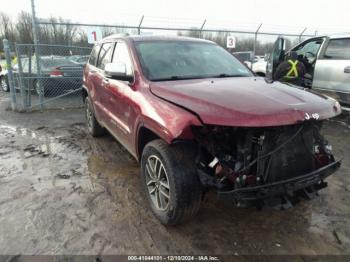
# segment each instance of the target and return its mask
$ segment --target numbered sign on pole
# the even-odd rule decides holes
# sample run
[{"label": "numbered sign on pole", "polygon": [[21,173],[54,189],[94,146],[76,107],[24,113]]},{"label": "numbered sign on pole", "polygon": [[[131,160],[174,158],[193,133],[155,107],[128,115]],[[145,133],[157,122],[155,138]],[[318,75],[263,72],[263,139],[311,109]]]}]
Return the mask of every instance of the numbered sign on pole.
[{"label": "numbered sign on pole", "polygon": [[227,36],[227,48],[235,48],[236,46],[236,38],[233,36]]},{"label": "numbered sign on pole", "polygon": [[88,43],[93,44],[97,42],[102,39],[102,32],[100,28],[96,27],[90,27],[92,28],[88,28],[87,33],[88,39]]}]

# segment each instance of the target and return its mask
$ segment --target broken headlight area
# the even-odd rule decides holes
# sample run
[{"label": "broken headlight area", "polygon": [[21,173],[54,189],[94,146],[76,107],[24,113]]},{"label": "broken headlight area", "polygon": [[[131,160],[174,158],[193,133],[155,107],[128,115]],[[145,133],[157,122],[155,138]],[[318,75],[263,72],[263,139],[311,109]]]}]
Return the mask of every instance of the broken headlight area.
[{"label": "broken headlight area", "polygon": [[[265,191],[264,196],[258,195],[251,200],[276,196],[284,198],[285,193],[292,194],[299,190],[310,196],[326,185],[316,172],[313,183],[303,182],[299,178],[304,175],[312,174],[335,161],[331,151],[331,147],[320,133],[321,127],[321,122],[308,122],[286,126],[258,128],[208,126],[192,128],[199,147],[197,162],[199,176],[204,186],[216,188],[219,192],[231,192],[238,198],[236,193],[245,188],[257,189],[263,187]],[[287,190],[277,190],[273,187],[266,187],[266,185],[283,184]],[[291,183],[287,185],[287,181],[292,181],[298,179],[298,187]]]}]

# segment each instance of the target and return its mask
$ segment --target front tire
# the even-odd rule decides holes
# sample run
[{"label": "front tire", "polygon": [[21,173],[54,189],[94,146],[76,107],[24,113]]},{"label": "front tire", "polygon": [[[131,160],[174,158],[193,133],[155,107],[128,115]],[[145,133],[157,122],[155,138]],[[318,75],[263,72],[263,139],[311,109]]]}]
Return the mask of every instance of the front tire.
[{"label": "front tire", "polygon": [[197,174],[194,161],[195,157],[193,149],[189,144],[181,143],[169,145],[162,140],[158,139],[147,144],[143,152],[141,160],[141,168],[142,184],[152,211],[157,218],[162,224],[169,225],[174,225],[179,224],[191,218],[198,212],[202,197],[202,187]]},{"label": "front tire", "polygon": [[86,123],[88,131],[93,137],[98,137],[103,135],[106,133],[104,128],[99,124],[95,116],[92,105],[88,96],[85,99],[85,109]]}]

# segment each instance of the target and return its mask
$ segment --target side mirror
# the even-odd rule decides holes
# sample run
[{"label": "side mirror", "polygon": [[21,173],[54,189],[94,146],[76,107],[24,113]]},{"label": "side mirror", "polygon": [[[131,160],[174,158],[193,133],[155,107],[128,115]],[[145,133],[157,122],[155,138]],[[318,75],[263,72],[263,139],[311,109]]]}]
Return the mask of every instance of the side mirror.
[{"label": "side mirror", "polygon": [[108,78],[125,81],[132,82],[133,80],[133,76],[127,75],[127,69],[126,64],[121,62],[116,62],[118,63],[110,63],[106,64],[104,71],[105,76]]}]

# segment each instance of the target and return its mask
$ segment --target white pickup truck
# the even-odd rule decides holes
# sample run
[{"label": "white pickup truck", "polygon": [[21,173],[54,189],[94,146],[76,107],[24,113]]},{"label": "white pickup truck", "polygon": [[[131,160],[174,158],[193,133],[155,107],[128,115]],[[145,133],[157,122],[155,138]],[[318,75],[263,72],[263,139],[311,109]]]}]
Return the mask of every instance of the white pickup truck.
[{"label": "white pickup truck", "polygon": [[322,36],[311,38],[299,44],[286,52],[285,49],[285,38],[279,37],[276,42],[267,63],[267,70],[266,77],[274,81],[274,74],[277,67],[285,58],[291,50],[297,52],[299,61],[303,62],[306,68],[306,73],[304,81],[304,86],[336,98],[342,105],[344,110],[350,111],[350,35],[336,35],[332,36]]}]

